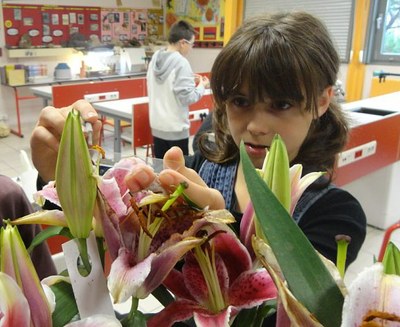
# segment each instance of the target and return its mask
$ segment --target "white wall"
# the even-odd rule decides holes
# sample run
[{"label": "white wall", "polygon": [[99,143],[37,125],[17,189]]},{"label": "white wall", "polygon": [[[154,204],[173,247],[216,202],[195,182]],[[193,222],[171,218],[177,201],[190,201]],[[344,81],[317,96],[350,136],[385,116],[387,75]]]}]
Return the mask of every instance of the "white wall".
[{"label": "white wall", "polygon": [[187,57],[191,65],[193,71],[198,73],[211,71],[212,66],[215,59],[221,50],[222,49],[210,48],[193,48],[191,52],[190,51]]}]

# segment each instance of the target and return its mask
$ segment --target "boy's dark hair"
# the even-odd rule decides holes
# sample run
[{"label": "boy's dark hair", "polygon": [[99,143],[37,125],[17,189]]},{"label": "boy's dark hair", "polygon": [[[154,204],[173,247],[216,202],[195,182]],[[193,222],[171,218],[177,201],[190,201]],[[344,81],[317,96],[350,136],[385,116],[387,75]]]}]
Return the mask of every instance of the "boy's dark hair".
[{"label": "boy's dark hair", "polygon": [[179,41],[183,39],[190,41],[195,34],[195,31],[192,25],[187,22],[183,20],[181,20],[172,25],[172,26],[169,33],[168,42],[171,44],[177,43]]},{"label": "boy's dark hair", "polygon": [[291,100],[297,103],[301,103],[306,111],[313,113],[314,118],[307,136],[302,145],[296,158],[290,164],[299,163],[304,165],[305,170],[312,168],[318,170],[332,171],[336,156],[346,144],[349,127],[344,113],[335,101],[331,102],[325,114],[318,118],[318,100],[324,89],[335,84],[340,62],[339,57],[326,28],[323,23],[312,15],[302,12],[293,12],[259,16],[247,20],[234,34],[228,43],[221,51],[214,62],[211,73],[211,85],[215,102],[215,109],[213,115],[213,126],[217,148],[208,148],[200,142],[200,148],[207,159],[219,163],[237,159],[239,155],[238,149],[229,131],[225,107],[228,99],[239,92],[240,87],[246,82],[249,86],[249,96],[255,103],[266,97]]}]

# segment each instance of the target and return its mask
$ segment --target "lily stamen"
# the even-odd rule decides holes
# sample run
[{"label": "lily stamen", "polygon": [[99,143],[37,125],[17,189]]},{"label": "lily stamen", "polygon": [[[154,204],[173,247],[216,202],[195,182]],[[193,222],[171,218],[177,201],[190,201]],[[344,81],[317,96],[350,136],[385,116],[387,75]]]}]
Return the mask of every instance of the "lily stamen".
[{"label": "lily stamen", "polygon": [[[400,317],[397,315],[379,311],[374,310],[370,310],[367,314],[362,323],[360,327],[367,326],[377,326],[381,326],[382,322],[383,321],[391,321],[400,322]],[[382,320],[382,321],[376,322],[372,321],[376,319]]]},{"label": "lily stamen", "polygon": [[195,247],[193,253],[198,263],[201,270],[208,289],[208,300],[205,304],[210,311],[214,313],[218,313],[226,307],[224,298],[219,283],[216,264],[215,251],[214,246],[211,245],[205,249],[201,246]]},{"label": "lily stamen", "polygon": [[167,201],[165,203],[161,209],[162,211],[166,211],[181,195],[183,195],[184,190],[188,188],[188,183],[186,182],[181,182],[176,189],[170,196],[170,199]]},{"label": "lily stamen", "polygon": [[137,215],[139,219],[139,222],[141,226],[144,233],[148,235],[152,240],[153,236],[148,229],[147,226],[149,223],[149,219],[145,219],[148,218],[143,212],[143,210],[139,210],[138,214]]}]

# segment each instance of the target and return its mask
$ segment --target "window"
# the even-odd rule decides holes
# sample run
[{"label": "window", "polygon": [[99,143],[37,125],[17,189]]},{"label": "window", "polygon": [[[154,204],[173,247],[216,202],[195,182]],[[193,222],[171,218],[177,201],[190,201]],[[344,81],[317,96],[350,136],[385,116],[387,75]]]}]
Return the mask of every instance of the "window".
[{"label": "window", "polygon": [[382,63],[386,64],[391,63],[397,64],[400,63],[400,0],[379,0],[373,2],[374,4],[371,9],[369,24],[370,25],[368,41],[367,60],[371,63]]},{"label": "window", "polygon": [[343,62],[348,62],[349,60],[352,38],[354,7],[354,0],[332,0],[328,1],[314,0],[278,0],[245,0],[245,18],[264,12],[302,10],[310,13],[321,19],[326,25],[335,44],[341,60]]}]

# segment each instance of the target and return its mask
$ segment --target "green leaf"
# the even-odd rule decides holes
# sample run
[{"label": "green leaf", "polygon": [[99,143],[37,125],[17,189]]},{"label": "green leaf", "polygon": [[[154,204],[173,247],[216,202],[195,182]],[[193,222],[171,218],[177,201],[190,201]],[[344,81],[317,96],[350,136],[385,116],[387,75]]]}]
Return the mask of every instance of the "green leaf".
[{"label": "green leaf", "polygon": [[399,250],[394,243],[390,242],[389,242],[386,249],[384,257],[382,263],[384,267],[384,273],[387,274],[400,275],[400,252]]},{"label": "green leaf", "polygon": [[56,307],[52,315],[53,327],[63,327],[69,322],[76,316],[78,315],[78,310],[72,288],[71,284],[61,281],[51,286],[51,288],[54,293],[56,297]]},{"label": "green leaf", "polygon": [[36,235],[32,241],[28,249],[27,249],[29,253],[31,253],[35,247],[39,245],[43,242],[45,241],[49,238],[54,236],[61,235],[71,239],[73,238],[68,228],[64,227],[56,226],[49,226]]},{"label": "green leaf", "polygon": [[123,327],[145,327],[147,326],[146,317],[142,312],[138,311],[136,311],[136,312],[128,316],[121,320],[121,323]]},{"label": "green leaf", "polygon": [[258,306],[248,309],[244,309],[240,310],[233,323],[231,327],[240,327],[244,326],[249,327],[259,327],[263,326],[263,322],[265,318],[271,315],[276,312],[277,303],[276,300],[269,300]]},{"label": "green leaf", "polygon": [[303,304],[318,320],[322,324],[327,327],[340,326],[341,322],[341,316],[344,298],[334,280],[308,240],[289,214],[282,206],[271,191],[257,173],[245,150],[243,142],[240,147],[240,153],[246,182],[253,205],[263,231],[276,257],[291,291],[299,302]]}]

